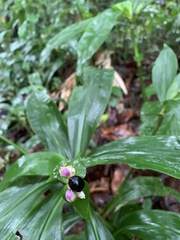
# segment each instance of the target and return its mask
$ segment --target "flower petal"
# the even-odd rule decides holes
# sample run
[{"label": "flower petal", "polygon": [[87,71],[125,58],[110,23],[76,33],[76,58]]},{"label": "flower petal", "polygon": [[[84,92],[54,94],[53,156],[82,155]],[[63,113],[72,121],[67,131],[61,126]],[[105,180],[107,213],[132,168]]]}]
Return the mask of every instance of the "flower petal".
[{"label": "flower petal", "polygon": [[76,194],[70,189],[68,189],[65,194],[66,200],[69,202],[73,202],[76,198]]},{"label": "flower petal", "polygon": [[77,192],[78,197],[81,199],[85,199],[85,195],[83,191],[79,192]]},{"label": "flower petal", "polygon": [[75,168],[74,168],[71,166],[67,166],[65,167],[61,167],[59,170],[60,175],[64,177],[68,177],[68,178],[74,175],[75,173]]}]

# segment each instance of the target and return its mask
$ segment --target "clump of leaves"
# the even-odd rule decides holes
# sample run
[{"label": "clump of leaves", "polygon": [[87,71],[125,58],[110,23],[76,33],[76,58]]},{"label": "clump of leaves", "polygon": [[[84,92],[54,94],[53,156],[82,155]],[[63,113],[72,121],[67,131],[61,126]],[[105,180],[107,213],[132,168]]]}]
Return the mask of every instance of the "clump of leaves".
[{"label": "clump of leaves", "polygon": [[[111,200],[100,216],[89,203],[89,187],[87,183],[81,184],[86,174],[86,168],[101,164],[108,164],[122,162],[139,169],[150,169],[164,173],[180,179],[179,165],[180,139],[176,136],[153,136],[135,137],[118,140],[97,148],[89,153],[86,153],[91,137],[108,103],[112,89],[113,71],[86,67],[83,71],[83,85],[74,88],[69,104],[67,124],[58,109],[48,96],[45,91],[36,91],[29,96],[26,109],[29,122],[32,128],[46,148],[46,152],[40,152],[25,155],[12,164],[5,174],[0,186],[0,196],[2,200],[0,204],[0,222],[1,228],[0,232],[4,239],[16,239],[15,235],[17,231],[26,239],[70,239],[66,235],[73,224],[83,219],[86,228],[81,234],[82,239],[132,239],[132,235],[144,239],[159,239],[159,235],[164,239],[178,239],[179,233],[180,216],[178,214],[159,210],[143,209],[135,203],[136,199],[149,196],[165,196],[171,194],[180,201],[180,194],[173,189],[165,187],[160,180],[154,177],[141,177],[125,182],[119,190],[115,199]],[[65,203],[69,213],[64,213],[63,208]],[[77,197],[80,190],[84,193],[83,197]],[[78,182],[74,182],[73,176],[78,176]],[[77,236],[72,236],[74,240]]]},{"label": "clump of leaves", "polygon": [[154,134],[159,135],[174,135],[179,136],[180,134],[180,89],[180,73],[177,73],[178,69],[178,62],[175,54],[172,49],[165,44],[163,49],[159,55],[157,59],[153,68],[152,75],[153,84],[147,89],[153,88],[153,91],[151,91],[151,94],[157,94],[158,100],[153,102],[146,102],[143,106],[141,112],[141,118],[142,122],[141,129],[141,134],[146,135],[150,135]]}]

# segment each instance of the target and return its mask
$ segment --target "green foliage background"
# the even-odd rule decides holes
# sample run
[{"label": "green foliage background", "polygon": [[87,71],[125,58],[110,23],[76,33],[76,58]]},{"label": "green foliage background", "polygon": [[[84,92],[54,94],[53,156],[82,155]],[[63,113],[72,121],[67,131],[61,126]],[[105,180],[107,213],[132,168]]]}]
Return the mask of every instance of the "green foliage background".
[{"label": "green foliage background", "polygon": [[[37,239],[72,239],[65,235],[75,222],[85,218],[85,230],[81,234],[82,239],[130,239],[135,235],[142,239],[160,239],[179,239],[179,215],[174,213],[150,209],[136,204],[135,199],[156,196],[166,196],[170,194],[179,200],[179,193],[173,189],[165,187],[159,179],[154,177],[141,177],[124,182],[118,192],[116,198],[112,199],[101,214],[97,214],[89,204],[89,189],[87,183],[85,189],[86,198],[82,203],[80,199],[68,206],[69,213],[63,215],[64,191],[68,189],[60,181],[58,169],[66,164],[72,164],[76,169],[78,175],[84,178],[87,168],[98,164],[125,163],[134,168],[155,170],[180,179],[179,166],[179,100],[180,76],[178,72],[178,62],[176,56],[179,46],[180,6],[177,1],[139,1],[87,1],[83,0],[67,1],[58,0],[53,1],[12,0],[6,1],[0,0],[1,15],[0,20],[0,79],[1,117],[0,121],[1,133],[5,134],[23,128],[28,134],[27,139],[17,137],[12,145],[24,155],[9,167],[8,162],[5,166],[6,172],[0,186],[0,200],[0,222],[2,227],[0,234],[10,240],[18,239],[14,236],[19,229],[25,238]],[[146,97],[156,93],[158,101],[144,103],[141,114],[141,136],[128,139],[122,139],[97,148],[90,153],[86,152],[92,135],[109,101],[112,88],[113,71],[93,68],[86,68],[93,55],[99,48],[109,50],[120,51],[123,59],[133,56],[138,68],[142,66],[142,61],[150,56],[159,54],[152,71],[152,78],[153,82]],[[61,114],[56,106],[45,91],[44,87],[50,92],[56,89],[61,83],[61,72],[69,67],[78,74],[77,86],[74,88],[66,115]],[[43,143],[46,152],[27,154],[25,153],[39,142]],[[51,193],[40,201],[40,198],[48,189]],[[141,81],[142,94],[144,99],[144,86]],[[0,137],[9,144],[8,139]],[[73,211],[73,205],[79,214]],[[107,215],[113,210],[112,216]],[[25,114],[26,109],[28,121]],[[106,216],[110,217],[105,221]]]}]

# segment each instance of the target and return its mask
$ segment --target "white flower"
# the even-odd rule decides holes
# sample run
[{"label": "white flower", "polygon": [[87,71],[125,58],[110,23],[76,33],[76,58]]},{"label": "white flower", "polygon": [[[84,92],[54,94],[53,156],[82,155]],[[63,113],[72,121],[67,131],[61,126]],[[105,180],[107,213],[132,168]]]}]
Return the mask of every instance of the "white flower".
[{"label": "white flower", "polygon": [[77,192],[78,197],[81,199],[85,199],[85,195],[83,191],[79,192]]}]

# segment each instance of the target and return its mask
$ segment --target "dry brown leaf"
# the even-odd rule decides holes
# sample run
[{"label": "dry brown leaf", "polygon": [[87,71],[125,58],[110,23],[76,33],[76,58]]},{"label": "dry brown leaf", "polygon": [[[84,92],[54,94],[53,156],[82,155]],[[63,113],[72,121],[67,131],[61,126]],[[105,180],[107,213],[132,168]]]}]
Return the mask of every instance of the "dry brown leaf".
[{"label": "dry brown leaf", "polygon": [[113,86],[120,87],[126,96],[128,93],[128,92],[125,84],[123,80],[117,71],[115,71],[115,70],[111,64],[111,54],[114,52],[112,51],[105,51],[99,54],[95,63],[96,66],[106,69],[113,69],[114,71],[114,77]]},{"label": "dry brown leaf", "polygon": [[[76,76],[75,72],[73,73],[72,73],[58,89],[58,90],[52,93],[51,96],[53,98],[58,98],[60,97],[66,101],[68,101],[69,100],[73,89],[76,83]],[[59,109],[62,110],[64,109],[65,105],[63,102],[60,102],[59,105]]]}]

